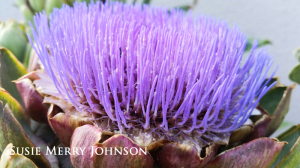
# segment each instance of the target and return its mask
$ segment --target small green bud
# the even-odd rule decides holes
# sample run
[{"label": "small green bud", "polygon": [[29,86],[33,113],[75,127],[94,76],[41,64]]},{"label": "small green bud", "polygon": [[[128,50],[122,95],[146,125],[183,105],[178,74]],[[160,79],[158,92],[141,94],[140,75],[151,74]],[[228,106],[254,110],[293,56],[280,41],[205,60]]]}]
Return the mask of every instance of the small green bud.
[{"label": "small green bud", "polygon": [[63,3],[62,2],[61,0],[46,0],[45,9],[47,15],[49,15],[53,10],[53,8],[61,8]]},{"label": "small green bud", "polygon": [[24,58],[27,43],[28,41],[25,33],[23,30],[23,26],[14,21],[9,21],[5,24],[2,23],[1,27],[0,25],[0,46],[2,46],[6,48],[12,52],[22,63]]},{"label": "small green bud", "polygon": [[95,0],[77,0],[77,2],[87,2],[85,3],[90,4],[92,1],[95,2]]},{"label": "small green bud", "polygon": [[35,12],[40,12],[44,10],[45,4],[45,0],[29,0],[30,5]]},{"label": "small green bud", "polygon": [[19,6],[26,5],[26,4],[25,0],[17,0],[17,3],[15,3]]},{"label": "small green bud", "polygon": [[26,20],[25,24],[29,25],[28,24],[28,22],[29,20],[32,24],[33,22],[33,16],[34,16],[31,10],[25,5],[23,5],[19,6],[19,7]]},{"label": "small green bud", "polygon": [[69,6],[73,6],[73,2],[74,4],[75,0],[62,0],[62,2],[69,5]]}]

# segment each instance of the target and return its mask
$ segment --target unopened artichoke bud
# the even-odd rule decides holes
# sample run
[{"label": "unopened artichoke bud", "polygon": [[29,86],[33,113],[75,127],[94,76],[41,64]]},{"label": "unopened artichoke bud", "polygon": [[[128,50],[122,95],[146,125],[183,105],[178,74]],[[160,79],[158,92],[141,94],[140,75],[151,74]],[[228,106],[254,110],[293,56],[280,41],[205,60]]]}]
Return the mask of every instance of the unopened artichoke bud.
[{"label": "unopened artichoke bud", "polygon": [[73,6],[73,3],[76,1],[74,0],[62,0],[62,2],[71,6]]},{"label": "unopened artichoke bud", "polygon": [[95,2],[97,0],[77,0],[77,2],[86,2],[88,4],[92,2]]},{"label": "unopened artichoke bud", "polygon": [[30,10],[28,6],[24,5],[23,5],[19,6],[19,7],[26,20],[25,23],[28,24],[28,21],[33,22],[33,15],[34,15],[32,11]]},{"label": "unopened artichoke bud", "polygon": [[45,7],[46,14],[48,15],[52,12],[53,8],[61,8],[63,3],[62,2],[61,0],[46,0]]},{"label": "unopened artichoke bud", "polygon": [[0,29],[0,46],[6,47],[9,50],[22,62],[23,61],[26,48],[26,45],[28,41],[26,37],[25,33],[22,29],[21,25],[18,23],[14,21],[9,21],[5,24],[2,24],[1,28]]},{"label": "unopened artichoke bud", "polygon": [[45,4],[45,0],[29,0],[29,3],[35,12],[40,12],[44,10]]},{"label": "unopened artichoke bud", "polygon": [[16,4],[19,6],[26,5],[26,1],[24,0],[16,0]]}]

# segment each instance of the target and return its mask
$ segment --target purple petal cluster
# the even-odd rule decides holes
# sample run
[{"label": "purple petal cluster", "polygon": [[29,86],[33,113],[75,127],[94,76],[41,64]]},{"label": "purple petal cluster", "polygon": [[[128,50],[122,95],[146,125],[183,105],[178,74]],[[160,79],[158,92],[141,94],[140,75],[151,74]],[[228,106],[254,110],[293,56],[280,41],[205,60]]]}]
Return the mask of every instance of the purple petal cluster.
[{"label": "purple petal cluster", "polygon": [[260,99],[273,85],[266,86],[267,72],[271,65],[272,60],[266,51],[256,49],[258,43],[254,43],[251,51],[246,58],[244,52],[246,44],[246,36],[236,27],[230,29],[225,22],[202,16],[194,18],[192,14],[176,9],[171,10],[143,5],[130,5],[114,2],[103,4],[99,3],[87,5],[83,3],[75,3],[73,8],[64,5],[62,9],[55,9],[48,19],[45,13],[38,14],[34,19],[33,36],[36,43],[34,47],[47,73],[51,78],[63,98],[71,103],[79,111],[97,114],[101,118],[108,118],[111,124],[115,125],[115,129],[124,131],[132,129],[138,129],[154,131],[158,134],[165,134],[172,137],[180,133],[201,137],[207,133],[229,133],[243,125],[248,118]]}]

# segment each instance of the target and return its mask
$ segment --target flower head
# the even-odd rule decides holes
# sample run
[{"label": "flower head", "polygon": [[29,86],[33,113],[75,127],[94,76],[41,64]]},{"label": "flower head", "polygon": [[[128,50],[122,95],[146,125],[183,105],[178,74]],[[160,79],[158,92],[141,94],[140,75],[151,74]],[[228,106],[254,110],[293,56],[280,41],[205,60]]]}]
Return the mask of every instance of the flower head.
[{"label": "flower head", "polygon": [[204,16],[193,18],[191,14],[177,9],[170,10],[142,5],[128,5],[115,2],[103,4],[99,3],[87,5],[83,3],[75,3],[73,8],[64,5],[62,9],[55,9],[48,19],[44,12],[34,17],[35,29],[32,25],[35,43],[34,47],[47,73],[51,78],[62,98],[71,103],[78,111],[95,114],[101,119],[107,119],[110,126],[111,131],[118,130],[130,134],[131,130],[140,130],[174,139],[181,135],[197,142],[206,142],[217,141],[245,123],[260,99],[272,85],[267,88],[265,80],[272,61],[270,57],[265,50],[256,50],[257,44],[255,42],[247,59],[242,61],[246,44],[246,38],[236,26],[230,30],[225,22],[212,19]]}]

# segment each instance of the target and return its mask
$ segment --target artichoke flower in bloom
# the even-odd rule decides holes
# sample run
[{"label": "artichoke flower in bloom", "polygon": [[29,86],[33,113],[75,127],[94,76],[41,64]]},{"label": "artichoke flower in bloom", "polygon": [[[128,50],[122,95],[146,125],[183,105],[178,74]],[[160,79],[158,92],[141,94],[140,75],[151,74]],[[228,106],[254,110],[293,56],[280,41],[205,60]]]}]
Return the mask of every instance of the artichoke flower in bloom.
[{"label": "artichoke flower in bloom", "polygon": [[94,120],[98,120],[103,129],[114,132],[122,133],[134,138],[144,137],[144,141],[152,141],[162,138],[177,141],[189,141],[201,147],[212,142],[226,141],[232,131],[243,125],[249,117],[260,99],[272,86],[266,87],[266,76],[272,62],[269,55],[263,50],[255,51],[256,44],[254,44],[252,51],[242,66],[242,58],[246,43],[246,37],[237,28],[229,29],[226,23],[205,17],[198,17],[194,20],[191,14],[186,15],[183,11],[173,9],[169,12],[165,9],[136,5],[132,6],[118,3],[102,4],[81,4],[74,4],[74,8],[66,6],[59,10],[55,10],[48,20],[46,13],[41,13],[34,18],[36,30],[33,34],[36,44],[34,48],[57,91],[55,95],[71,104],[80,112],[90,114],[96,114]]},{"label": "artichoke flower in bloom", "polygon": [[[9,164],[8,160],[16,160],[20,155],[8,156],[9,147],[42,146],[41,156],[30,155],[24,158],[27,164],[43,167],[134,167],[215,167],[267,167],[286,164],[291,162],[280,163],[292,148],[275,139],[267,138],[278,128],[288,110],[293,86],[280,85],[277,78],[267,78],[272,61],[265,49],[257,49],[258,45],[255,41],[249,54],[244,54],[247,42],[245,35],[236,27],[229,28],[225,22],[202,16],[195,17],[176,8],[171,10],[139,4],[131,5],[115,2],[105,3],[92,3],[88,5],[84,3],[73,3],[72,7],[65,5],[60,9],[54,9],[48,18],[45,11],[36,15],[31,25],[32,34],[27,36],[40,61],[33,57],[29,64],[33,64],[29,73],[10,51],[0,47],[1,74],[0,103],[0,138],[0,153],[3,152],[0,160],[0,164]],[[135,149],[142,148],[148,150],[142,155],[125,154],[97,155],[102,152],[99,148]],[[300,127],[296,125],[277,139],[300,145],[300,140],[295,142],[294,134]],[[70,147],[70,152],[60,156],[46,155],[45,147]],[[85,150],[79,156],[74,149],[79,147]],[[14,128],[15,135],[9,134],[8,128]],[[16,86],[10,87],[13,79]],[[39,123],[30,123],[29,118]]]}]

